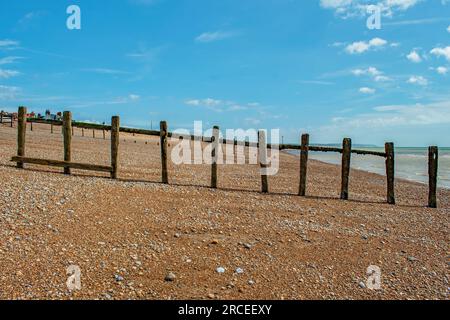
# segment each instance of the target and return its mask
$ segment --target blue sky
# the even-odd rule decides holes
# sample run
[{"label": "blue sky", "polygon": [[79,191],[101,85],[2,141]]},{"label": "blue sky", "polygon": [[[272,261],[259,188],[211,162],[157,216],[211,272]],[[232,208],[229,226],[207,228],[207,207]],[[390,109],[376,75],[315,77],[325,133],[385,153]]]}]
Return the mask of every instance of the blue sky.
[{"label": "blue sky", "polygon": [[[336,143],[348,135],[356,143],[381,145],[388,140],[402,146],[450,145],[450,1],[446,0],[214,0],[153,0],[67,1],[41,0],[37,1],[0,1],[0,107],[15,110],[18,105],[26,105],[31,110],[41,112],[48,108],[54,111],[71,110],[77,120],[109,122],[112,115],[120,115],[124,125],[140,127],[157,127],[160,120],[167,120],[171,128],[192,128],[194,120],[203,120],[205,128],[217,124],[224,128],[280,128],[285,141],[297,143],[301,132],[310,132],[313,143]],[[367,16],[366,5],[378,4],[382,10],[381,30],[369,30],[366,25]],[[69,30],[66,26],[68,5],[78,5],[81,9],[81,30]]]}]

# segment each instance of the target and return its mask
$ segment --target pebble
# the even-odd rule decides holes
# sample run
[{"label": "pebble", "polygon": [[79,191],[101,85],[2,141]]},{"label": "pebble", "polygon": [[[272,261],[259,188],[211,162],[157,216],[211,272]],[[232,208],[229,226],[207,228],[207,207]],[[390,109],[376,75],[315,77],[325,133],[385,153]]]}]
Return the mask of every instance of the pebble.
[{"label": "pebble", "polygon": [[124,280],[125,279],[121,276],[116,274],[115,276],[115,280],[118,282],[120,282]]},{"label": "pebble", "polygon": [[175,281],[176,277],[177,276],[173,273],[172,272],[168,273],[165,277],[165,281],[167,282],[171,282]]},{"label": "pebble", "polygon": [[366,284],[362,281],[359,282],[359,287],[363,289],[365,289],[366,288]]},{"label": "pebble", "polygon": [[219,273],[225,273],[225,268],[221,267],[219,267],[215,270]]},{"label": "pebble", "polygon": [[244,273],[244,270],[242,268],[238,268],[234,271],[238,274],[240,274]]}]

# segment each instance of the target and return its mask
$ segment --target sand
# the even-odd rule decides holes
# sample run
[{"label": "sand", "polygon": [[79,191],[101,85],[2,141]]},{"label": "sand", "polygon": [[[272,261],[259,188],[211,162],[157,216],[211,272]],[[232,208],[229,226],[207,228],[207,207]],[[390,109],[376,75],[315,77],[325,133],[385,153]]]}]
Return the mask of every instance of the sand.
[{"label": "sand", "polygon": [[[269,178],[271,194],[259,194],[260,180],[258,167],[253,165],[235,165],[219,166],[219,190],[209,189],[210,166],[169,165],[170,185],[161,184],[158,138],[121,134],[119,181],[110,180],[107,174],[73,170],[73,176],[62,175],[62,169],[27,165],[25,170],[16,169],[9,160],[16,152],[16,129],[0,126],[0,299],[448,299],[449,277],[449,228],[450,190],[439,190],[439,209],[427,209],[427,186],[398,179],[396,183],[397,206],[385,204],[385,177],[352,169],[349,201],[339,201],[340,167],[310,160],[307,190],[308,197],[298,197],[299,161],[294,155],[282,154],[279,175]],[[48,125],[34,125],[33,132],[27,131],[26,156],[63,160],[62,136],[57,129],[51,134]],[[81,129],[76,129],[73,141],[73,161],[109,165],[109,140],[104,140],[100,131],[94,140],[91,131],[81,138]],[[367,269],[371,264],[381,268],[381,290],[371,290],[366,287]],[[73,264],[81,269],[81,290],[68,290],[66,283],[68,277],[66,270]],[[225,268],[225,273],[217,273],[217,267]],[[170,272],[172,281],[165,281]]]}]

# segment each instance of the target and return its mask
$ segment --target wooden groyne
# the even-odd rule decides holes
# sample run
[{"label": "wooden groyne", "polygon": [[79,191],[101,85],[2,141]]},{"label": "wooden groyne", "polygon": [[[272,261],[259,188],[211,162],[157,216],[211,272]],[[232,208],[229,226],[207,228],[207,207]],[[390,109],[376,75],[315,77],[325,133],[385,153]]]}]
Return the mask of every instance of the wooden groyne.
[{"label": "wooden groyne", "polygon": [[[298,196],[307,196],[307,180],[309,152],[333,152],[342,154],[341,187],[340,196],[341,200],[349,200],[349,187],[351,163],[351,154],[377,156],[385,159],[386,173],[386,202],[395,205],[395,153],[394,144],[390,142],[385,144],[385,152],[381,152],[353,149],[351,138],[345,138],[341,147],[313,146],[309,144],[309,134],[302,134],[299,145],[291,144],[268,144],[266,138],[265,131],[258,131],[258,142],[219,139],[219,127],[215,126],[211,137],[178,134],[170,132],[166,121],[160,121],[160,131],[121,127],[118,115],[111,118],[111,125],[105,125],[73,121],[70,111],[63,112],[63,121],[26,118],[27,112],[26,107],[19,107],[18,114],[18,143],[17,156],[12,157],[12,161],[17,163],[17,168],[23,168],[25,163],[50,166],[63,167],[65,174],[71,174],[71,169],[76,169],[109,172],[112,179],[117,179],[119,175],[119,150],[120,132],[126,133],[160,137],[161,157],[161,179],[163,183],[169,184],[170,178],[168,167],[168,138],[189,139],[193,141],[201,141],[212,144],[211,153],[211,188],[218,188],[218,150],[220,144],[232,144],[235,149],[237,145],[258,148],[259,162],[261,169],[261,192],[269,193],[269,181],[267,171],[267,149],[290,150],[300,150],[300,175]],[[28,123],[38,123],[50,125],[52,134],[55,126],[61,126],[64,140],[64,161],[30,158],[25,156],[26,127]],[[75,163],[71,161],[72,156],[71,145],[74,128],[81,128],[84,137],[84,130],[93,130],[94,139],[96,130],[102,131],[104,140],[106,137],[106,132],[110,132],[111,142],[111,166],[81,163]],[[437,183],[438,161],[438,148],[434,146],[429,148],[429,196],[428,207],[437,208]]]}]

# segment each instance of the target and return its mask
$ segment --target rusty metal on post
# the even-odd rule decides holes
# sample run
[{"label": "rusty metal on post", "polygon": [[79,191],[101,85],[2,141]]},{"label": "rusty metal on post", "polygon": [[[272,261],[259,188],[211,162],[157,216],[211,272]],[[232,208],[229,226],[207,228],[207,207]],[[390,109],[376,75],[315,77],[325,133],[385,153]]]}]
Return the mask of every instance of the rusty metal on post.
[{"label": "rusty metal on post", "polygon": [[387,187],[387,202],[390,204],[394,205],[395,203],[395,157],[394,144],[392,143],[386,143],[385,145],[386,159],[386,165]]},{"label": "rusty metal on post", "polygon": [[[66,162],[70,162],[71,160],[71,146],[72,134],[71,136],[72,128],[72,116],[71,112],[67,111],[66,110],[63,114],[63,128],[64,150],[64,161]],[[64,173],[67,174],[71,174],[71,170],[70,167],[64,167]]]},{"label": "rusty metal on post", "polygon": [[111,122],[111,178],[113,179],[117,179],[118,175],[118,164],[119,150],[119,146],[120,134],[119,136],[120,128],[120,118],[117,116],[113,116]]},{"label": "rusty metal on post", "polygon": [[429,162],[428,166],[429,180],[429,187],[428,206],[431,208],[437,208],[437,188],[438,166],[438,147],[436,146],[432,146],[430,147],[429,148]]},{"label": "rusty metal on post", "polygon": [[342,165],[341,184],[341,194],[340,198],[343,200],[348,200],[349,196],[349,180],[350,170],[351,156],[351,152],[352,144],[351,139],[347,138],[346,137],[343,141]]},{"label": "rusty metal on post", "polygon": [[300,177],[299,192],[299,196],[305,196],[306,194],[307,169],[308,158],[309,150],[309,134],[303,134],[301,137],[301,145],[300,166]]},{"label": "rusty metal on post", "polygon": [[[25,155],[25,150],[26,130],[26,126],[27,108],[22,106],[18,108],[18,136],[17,140],[18,144],[17,155],[19,157],[24,157]],[[17,168],[24,168],[24,166],[23,162],[17,162]]]},{"label": "rusty metal on post", "polygon": [[263,130],[259,130],[258,133],[258,143],[259,159],[261,175],[261,189],[262,193],[267,193],[269,192],[269,188],[267,170],[268,164],[267,147],[266,132]]},{"label": "rusty metal on post", "polygon": [[162,174],[162,182],[165,184],[169,184],[168,167],[168,156],[167,158],[168,150],[168,125],[166,121],[161,121],[160,124],[160,140],[161,152]]},{"label": "rusty metal on post", "polygon": [[217,171],[218,165],[219,143],[219,130],[220,130],[218,126],[214,126],[213,130],[211,154],[212,161],[211,162],[211,188],[217,188],[218,184],[218,178]]}]

